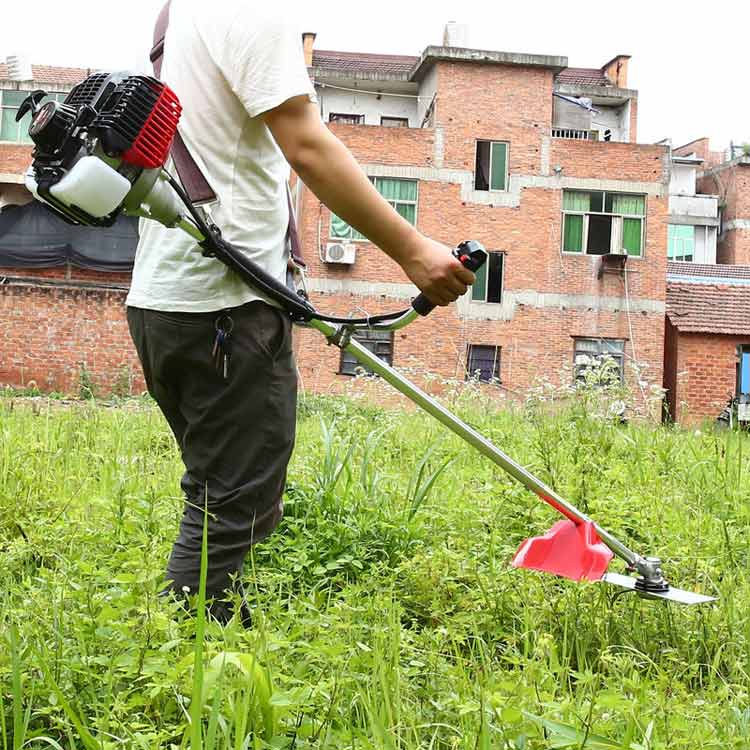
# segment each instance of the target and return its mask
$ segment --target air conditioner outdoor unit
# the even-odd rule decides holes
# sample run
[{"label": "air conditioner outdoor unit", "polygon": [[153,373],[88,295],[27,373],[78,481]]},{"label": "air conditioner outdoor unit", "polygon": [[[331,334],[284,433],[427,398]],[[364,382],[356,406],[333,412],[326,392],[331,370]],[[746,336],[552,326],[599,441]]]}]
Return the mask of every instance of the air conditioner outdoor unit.
[{"label": "air conditioner outdoor unit", "polygon": [[325,261],[328,263],[334,263],[351,265],[356,261],[356,245],[353,243],[341,243],[333,242],[327,244],[325,250]]}]

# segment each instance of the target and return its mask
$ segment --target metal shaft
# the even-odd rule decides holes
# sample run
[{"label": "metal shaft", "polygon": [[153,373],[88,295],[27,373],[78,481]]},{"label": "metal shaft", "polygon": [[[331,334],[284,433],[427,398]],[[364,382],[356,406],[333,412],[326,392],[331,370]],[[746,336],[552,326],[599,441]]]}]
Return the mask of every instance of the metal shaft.
[{"label": "metal shaft", "polygon": [[400,392],[511,475],[545,502],[576,523],[592,522],[601,540],[618,556],[641,572],[644,558],[630,550],[616,538],[597,524],[523,467],[514,461],[478,432],[465,423],[354,339],[342,339],[342,328],[314,318],[308,325],[324,334],[328,338],[351,354],[361,363],[380,376]]}]

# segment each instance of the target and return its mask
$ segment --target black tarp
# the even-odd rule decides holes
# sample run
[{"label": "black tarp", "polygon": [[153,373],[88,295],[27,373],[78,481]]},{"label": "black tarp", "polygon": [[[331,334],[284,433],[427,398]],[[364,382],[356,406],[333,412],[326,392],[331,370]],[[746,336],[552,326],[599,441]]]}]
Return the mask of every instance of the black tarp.
[{"label": "black tarp", "polygon": [[64,265],[69,262],[77,267],[100,271],[115,271],[119,272],[132,270],[137,241],[137,218],[121,216],[111,228],[71,226],[35,201],[24,206],[7,206],[0,213],[0,267],[42,268]]}]

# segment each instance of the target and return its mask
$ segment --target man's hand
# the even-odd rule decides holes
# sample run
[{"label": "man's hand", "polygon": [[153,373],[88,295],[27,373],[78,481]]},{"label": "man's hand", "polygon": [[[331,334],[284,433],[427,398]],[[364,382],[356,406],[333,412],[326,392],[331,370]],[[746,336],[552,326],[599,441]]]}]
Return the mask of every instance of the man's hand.
[{"label": "man's hand", "polygon": [[264,113],[262,117],[291,167],[326,206],[379,247],[399,264],[411,280],[434,304],[444,306],[456,300],[474,280],[474,274],[463,267],[447,247],[424,236],[396,212],[373,186],[348,150],[321,121],[318,109],[307,97],[295,97]]},{"label": "man's hand", "polygon": [[440,306],[448,305],[464,294],[475,279],[474,273],[465,268],[452,254],[451,249],[422,235],[418,235],[414,247],[405,251],[401,265],[410,279],[428,298],[433,303]]}]

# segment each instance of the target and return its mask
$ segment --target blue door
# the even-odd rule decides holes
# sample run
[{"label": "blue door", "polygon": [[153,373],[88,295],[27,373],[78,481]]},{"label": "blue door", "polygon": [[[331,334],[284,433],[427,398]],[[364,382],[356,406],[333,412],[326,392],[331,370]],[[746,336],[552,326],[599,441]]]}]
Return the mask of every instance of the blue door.
[{"label": "blue door", "polygon": [[746,346],[741,348],[740,363],[739,392],[742,394],[750,394],[750,347]]}]

